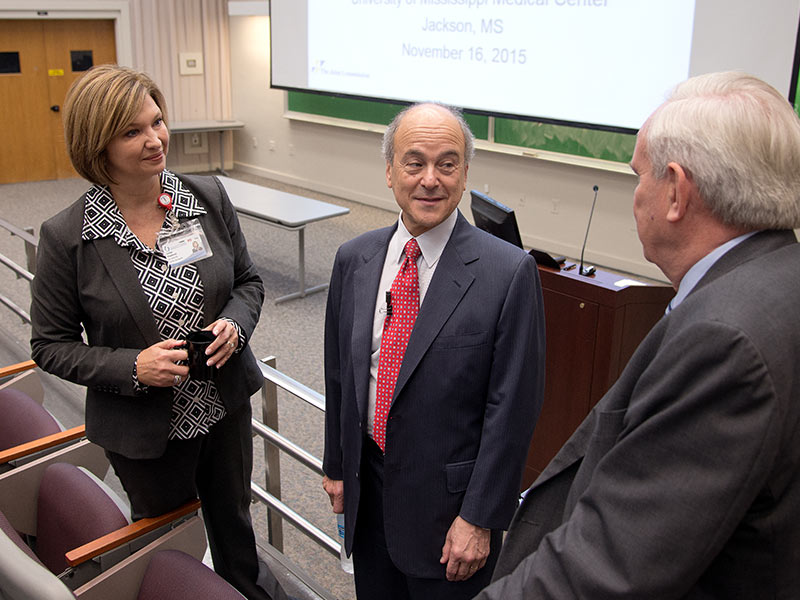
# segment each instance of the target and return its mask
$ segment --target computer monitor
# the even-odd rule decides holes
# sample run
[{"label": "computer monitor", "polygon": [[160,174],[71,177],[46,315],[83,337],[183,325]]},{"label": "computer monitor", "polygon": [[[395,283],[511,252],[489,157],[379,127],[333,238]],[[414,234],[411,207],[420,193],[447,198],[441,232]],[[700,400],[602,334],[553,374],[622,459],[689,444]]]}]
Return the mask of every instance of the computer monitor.
[{"label": "computer monitor", "polygon": [[477,227],[494,235],[520,248],[523,247],[518,227],[513,209],[476,190],[471,190],[471,209],[474,221]]},{"label": "computer monitor", "polygon": [[[476,190],[471,190],[471,209],[474,221],[477,227],[494,235],[518,247],[523,248],[521,238],[513,209]],[[529,252],[535,259],[537,264],[559,270],[565,260],[563,256],[553,257],[546,252],[531,248]]]}]

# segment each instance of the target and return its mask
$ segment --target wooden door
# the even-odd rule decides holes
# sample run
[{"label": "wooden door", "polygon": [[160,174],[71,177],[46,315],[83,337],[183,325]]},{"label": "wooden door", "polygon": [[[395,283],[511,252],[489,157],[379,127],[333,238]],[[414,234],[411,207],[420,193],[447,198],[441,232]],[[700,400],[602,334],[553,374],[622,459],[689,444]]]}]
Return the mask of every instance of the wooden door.
[{"label": "wooden door", "polygon": [[0,104],[4,108],[0,113],[0,130],[6,140],[0,153],[0,183],[68,178],[77,176],[70,163],[66,152],[60,111],[67,91],[72,82],[92,65],[116,62],[114,20],[0,20]]},{"label": "wooden door", "polygon": [[50,118],[48,104],[49,95],[47,79],[41,72],[46,60],[42,22],[24,21],[0,21],[0,52],[4,58],[3,64],[14,63],[15,53],[19,68],[17,73],[14,64],[3,67],[0,76],[0,130],[3,140],[0,150],[0,183],[43,180],[55,178],[50,139]]}]

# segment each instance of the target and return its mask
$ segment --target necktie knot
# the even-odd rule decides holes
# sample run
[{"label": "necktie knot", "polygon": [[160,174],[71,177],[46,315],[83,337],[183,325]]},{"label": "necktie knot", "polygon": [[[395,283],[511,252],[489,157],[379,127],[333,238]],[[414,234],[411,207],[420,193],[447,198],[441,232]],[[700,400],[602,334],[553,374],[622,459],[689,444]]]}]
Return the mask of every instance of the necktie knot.
[{"label": "necktie knot", "polygon": [[404,248],[405,255],[407,260],[411,262],[415,262],[420,255],[421,251],[417,242],[415,238],[411,238],[406,244]]}]

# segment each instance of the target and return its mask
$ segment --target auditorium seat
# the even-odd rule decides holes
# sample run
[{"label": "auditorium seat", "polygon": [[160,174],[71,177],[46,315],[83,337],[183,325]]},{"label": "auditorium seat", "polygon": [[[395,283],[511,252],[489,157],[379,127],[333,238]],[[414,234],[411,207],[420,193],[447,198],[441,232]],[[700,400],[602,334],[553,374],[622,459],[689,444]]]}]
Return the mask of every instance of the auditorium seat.
[{"label": "auditorium seat", "polygon": [[243,596],[197,558],[174,547],[184,544],[189,535],[202,535],[202,524],[198,517],[193,517],[173,531],[152,543],[77,590],[72,591],[42,566],[34,556],[26,553],[19,543],[12,540],[4,532],[0,532],[0,597],[4,600],[72,600],[76,598],[83,600],[197,600],[243,600]]},{"label": "auditorium seat", "polygon": [[10,538],[2,524],[4,519],[0,518],[0,574],[0,597],[4,600],[74,600],[75,595],[33,557],[25,552],[25,546],[21,539],[17,541]]},{"label": "auditorium seat", "polygon": [[25,393],[12,388],[0,390],[0,435],[0,450],[6,450],[12,447],[49,435],[59,433],[62,429],[54,417],[42,406]]},{"label": "auditorium seat", "polygon": [[[188,503],[173,513],[129,524],[128,507],[102,481],[110,466],[102,448],[84,440],[0,475],[0,510],[16,532],[29,542],[41,562],[55,574],[68,570],[63,579],[69,588],[75,589],[166,532],[178,520],[187,518],[199,509],[199,501]],[[206,545],[204,538],[195,545],[201,557]]]},{"label": "auditorium seat", "polygon": [[44,390],[38,372],[34,370],[35,364],[31,361],[0,368],[0,474],[79,439],[85,436],[85,427],[81,426],[65,430],[47,409],[43,407]]},{"label": "auditorium seat", "polygon": [[66,559],[67,552],[130,524],[129,511],[124,515],[120,502],[89,473],[77,466],[67,463],[53,463],[46,468],[41,481],[37,498],[37,525],[35,552],[43,564],[55,574],[62,573],[69,566]]},{"label": "auditorium seat", "polygon": [[177,600],[241,600],[243,596],[218,575],[199,561],[179,550],[165,550],[155,554],[149,564],[139,590],[137,600],[162,600],[166,598]]}]

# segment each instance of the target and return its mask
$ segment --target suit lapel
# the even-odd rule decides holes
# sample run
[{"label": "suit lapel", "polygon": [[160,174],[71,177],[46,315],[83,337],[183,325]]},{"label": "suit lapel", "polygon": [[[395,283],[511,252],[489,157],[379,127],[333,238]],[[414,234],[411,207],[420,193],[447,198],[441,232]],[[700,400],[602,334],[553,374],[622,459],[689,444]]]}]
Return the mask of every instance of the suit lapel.
[{"label": "suit lapel", "polygon": [[389,240],[397,226],[385,229],[385,234],[376,238],[374,242],[362,251],[361,256],[363,264],[354,271],[352,290],[348,291],[352,298],[353,312],[351,342],[356,399],[362,419],[366,414],[368,404],[369,376],[373,323],[376,297],[385,260]]},{"label": "suit lapel", "polygon": [[152,311],[139,281],[134,267],[126,250],[120,247],[112,237],[105,237],[92,242],[111,282],[115,287],[130,315],[130,320],[138,329],[148,345],[159,342],[160,336],[155,320],[152,316]]},{"label": "suit lapel", "polygon": [[770,253],[790,244],[797,243],[797,238],[792,230],[767,230],[755,234],[731,249],[718,259],[701,279],[689,295],[743,263],[762,255]]},{"label": "suit lapel", "polygon": [[471,226],[459,212],[455,227],[451,236],[443,251],[415,322],[397,379],[394,395],[396,399],[443,326],[464,296],[475,278],[465,265],[479,259],[479,254],[475,244],[468,243],[472,235]]}]

